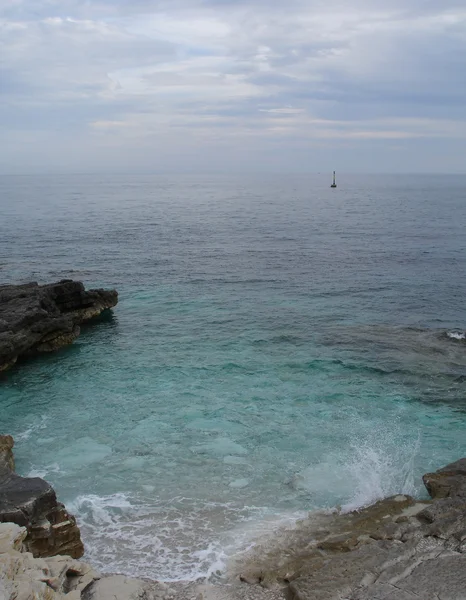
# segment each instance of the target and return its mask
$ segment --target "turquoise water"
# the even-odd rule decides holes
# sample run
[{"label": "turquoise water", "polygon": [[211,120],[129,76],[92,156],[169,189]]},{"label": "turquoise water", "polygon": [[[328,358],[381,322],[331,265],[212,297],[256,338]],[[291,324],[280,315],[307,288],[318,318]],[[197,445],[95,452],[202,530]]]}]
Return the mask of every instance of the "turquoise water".
[{"label": "turquoise water", "polygon": [[66,177],[5,177],[1,180],[0,265],[3,282],[76,278],[91,286],[117,287],[121,300],[113,315],[84,330],[77,343],[61,352],[22,364],[0,380],[0,429],[15,436],[18,471],[47,478],[80,521],[89,560],[108,570],[167,579],[193,578],[223,569],[229,557],[259,535],[314,508],[356,507],[393,492],[423,493],[420,475],[465,455],[466,387],[465,341],[447,335],[465,330],[466,266],[466,177],[432,178],[342,176],[339,189],[330,191],[326,177],[232,177],[92,176]]}]

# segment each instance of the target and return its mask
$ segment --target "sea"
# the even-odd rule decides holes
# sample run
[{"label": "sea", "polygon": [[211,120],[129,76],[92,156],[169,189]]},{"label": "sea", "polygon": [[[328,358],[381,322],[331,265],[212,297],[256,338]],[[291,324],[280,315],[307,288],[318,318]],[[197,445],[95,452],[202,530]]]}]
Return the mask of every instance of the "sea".
[{"label": "sea", "polygon": [[86,559],[102,570],[171,581],[221,577],[233,556],[312,511],[357,509],[387,495],[406,493],[425,497],[421,475],[466,455],[466,176],[339,175],[337,189],[331,189],[329,174],[280,175],[120,174],[106,175],[13,175],[0,177],[0,273],[2,283],[52,282],[67,278],[82,280],[87,287],[117,288],[120,302],[113,312],[83,330],[77,342],[61,351],[25,362],[0,377],[0,431],[14,435],[18,473],[47,479],[77,518],[86,547]]}]

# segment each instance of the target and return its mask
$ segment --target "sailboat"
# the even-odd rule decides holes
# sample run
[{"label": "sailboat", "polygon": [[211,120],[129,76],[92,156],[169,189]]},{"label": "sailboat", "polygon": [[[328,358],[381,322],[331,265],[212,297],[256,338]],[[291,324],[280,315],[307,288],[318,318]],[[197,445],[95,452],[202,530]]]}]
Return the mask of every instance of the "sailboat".
[{"label": "sailboat", "polygon": [[331,186],[331,188],[335,188],[337,187],[336,182],[336,173],[337,172],[333,171],[333,182]]}]

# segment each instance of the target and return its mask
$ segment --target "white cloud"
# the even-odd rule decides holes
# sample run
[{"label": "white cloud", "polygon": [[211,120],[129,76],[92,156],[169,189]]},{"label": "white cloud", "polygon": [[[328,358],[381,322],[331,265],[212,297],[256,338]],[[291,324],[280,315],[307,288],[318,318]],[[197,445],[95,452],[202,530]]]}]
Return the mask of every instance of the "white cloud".
[{"label": "white cloud", "polygon": [[[0,9],[1,92],[3,96],[1,115],[3,134],[10,145],[0,164],[32,159],[21,147],[29,132],[29,148],[39,147],[47,136],[48,151],[39,160],[54,162],[54,156],[73,139],[75,151],[91,163],[111,166],[117,154],[93,150],[96,136],[106,149],[161,143],[182,150],[186,143],[202,146],[209,140],[242,140],[264,150],[274,137],[291,149],[328,139],[344,145],[348,139],[366,147],[384,140],[422,140],[421,153],[433,152],[439,139],[466,144],[465,114],[466,10],[460,2],[446,0],[442,3],[411,0],[409,7],[400,0],[356,0],[350,5],[337,1],[290,1],[288,5],[260,0],[229,2],[179,0],[157,4],[142,0],[131,2],[56,0],[41,1],[17,0]],[[347,157],[349,164],[357,162],[357,153]],[[451,157],[459,165],[457,145]]]}]

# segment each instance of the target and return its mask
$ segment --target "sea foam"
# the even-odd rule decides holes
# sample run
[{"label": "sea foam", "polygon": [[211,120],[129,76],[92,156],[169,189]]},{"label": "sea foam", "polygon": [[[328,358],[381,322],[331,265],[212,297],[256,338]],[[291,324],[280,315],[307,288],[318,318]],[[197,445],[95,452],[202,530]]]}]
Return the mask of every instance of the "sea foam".
[{"label": "sea foam", "polygon": [[447,332],[447,336],[452,339],[459,340],[465,340],[466,338],[466,332],[454,331],[449,331],[451,332]]}]

